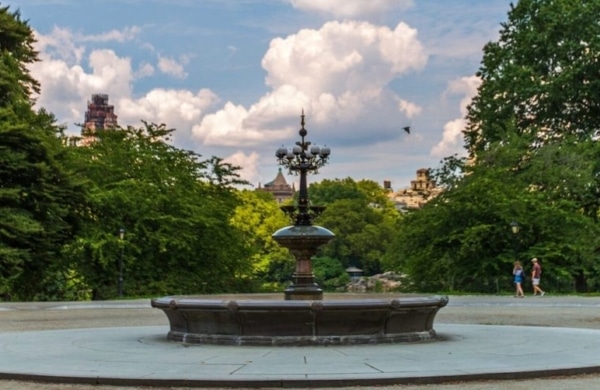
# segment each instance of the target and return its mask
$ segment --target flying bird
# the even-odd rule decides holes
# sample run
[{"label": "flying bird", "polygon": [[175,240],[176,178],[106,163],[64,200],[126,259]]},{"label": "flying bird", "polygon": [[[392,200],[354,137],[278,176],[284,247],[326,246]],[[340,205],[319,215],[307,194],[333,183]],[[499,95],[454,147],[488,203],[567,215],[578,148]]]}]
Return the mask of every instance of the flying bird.
[{"label": "flying bird", "polygon": [[407,134],[410,134],[410,126],[406,126],[402,128]]}]

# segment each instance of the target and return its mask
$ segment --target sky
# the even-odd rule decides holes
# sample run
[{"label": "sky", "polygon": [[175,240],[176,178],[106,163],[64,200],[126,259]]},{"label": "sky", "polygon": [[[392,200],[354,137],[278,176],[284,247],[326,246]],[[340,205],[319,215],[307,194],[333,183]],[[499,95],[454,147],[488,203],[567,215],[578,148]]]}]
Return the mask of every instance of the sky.
[{"label": "sky", "polygon": [[[438,168],[443,157],[464,153],[462,133],[467,106],[481,81],[476,77],[485,43],[497,40],[502,22],[506,21],[511,0],[43,0],[0,1],[2,5],[18,11],[34,31],[40,61],[29,67],[32,75],[41,83],[41,93],[36,97],[36,105],[53,113],[70,135],[78,135],[91,94],[108,94],[121,126],[142,127],[142,120],[176,129],[173,142],[179,148],[195,151],[206,158],[217,156],[241,168],[240,175],[256,187],[274,179],[279,168],[274,152],[282,146],[290,148],[299,140],[300,114],[305,112],[306,141],[332,149],[328,164],[308,178],[309,183],[329,179],[390,181],[394,191],[409,187],[419,168]],[[286,174],[287,183],[297,183],[299,178]],[[402,129],[410,125],[410,135]]]}]

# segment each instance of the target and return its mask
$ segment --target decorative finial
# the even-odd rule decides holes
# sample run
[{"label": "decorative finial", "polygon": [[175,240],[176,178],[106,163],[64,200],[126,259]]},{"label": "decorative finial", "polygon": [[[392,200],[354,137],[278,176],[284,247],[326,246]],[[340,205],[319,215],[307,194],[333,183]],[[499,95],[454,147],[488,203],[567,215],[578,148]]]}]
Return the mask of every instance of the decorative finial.
[{"label": "decorative finial", "polygon": [[304,128],[305,124],[305,116],[304,111],[302,108],[301,121],[301,129],[299,130],[299,134],[302,138],[303,139],[307,134],[307,130]]}]

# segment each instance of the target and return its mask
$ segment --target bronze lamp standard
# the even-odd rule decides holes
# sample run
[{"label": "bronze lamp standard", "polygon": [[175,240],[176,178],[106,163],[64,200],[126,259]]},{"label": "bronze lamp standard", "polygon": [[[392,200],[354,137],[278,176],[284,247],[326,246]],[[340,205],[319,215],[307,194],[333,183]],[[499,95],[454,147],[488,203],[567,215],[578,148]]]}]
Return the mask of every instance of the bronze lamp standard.
[{"label": "bronze lamp standard", "polygon": [[125,229],[120,227],[119,232],[120,247],[119,266],[118,288],[118,295],[120,299],[123,295],[123,253],[124,247],[123,242],[125,233]]},{"label": "bronze lamp standard", "polygon": [[307,173],[317,173],[319,169],[327,163],[331,150],[325,146],[321,147],[314,145],[305,140],[307,133],[304,120],[305,116],[302,111],[301,120],[301,128],[299,132],[302,141],[296,142],[294,148],[288,149],[283,146],[276,151],[276,156],[279,164],[287,168],[289,172],[300,175],[300,183],[297,204],[292,206],[284,206],[280,208],[294,221],[294,225],[283,228],[273,234],[273,239],[281,245],[289,249],[296,259],[295,271],[292,278],[292,283],[285,289],[285,300],[322,300],[323,292],[315,282],[312,270],[311,258],[317,252],[318,248],[331,240],[335,236],[332,232],[322,227],[312,225],[312,220],[323,211],[324,207],[310,205],[307,187]]},{"label": "bronze lamp standard", "polygon": [[307,186],[307,173],[318,173],[318,169],[327,163],[330,154],[330,150],[327,146],[320,147],[316,145],[311,146],[311,142],[304,141],[308,131],[304,128],[305,122],[305,116],[302,111],[301,120],[301,129],[298,131],[302,141],[296,141],[294,148],[288,149],[282,146],[277,150],[276,155],[279,164],[287,168],[289,172],[300,175],[299,194],[298,201],[296,206],[283,206],[282,210],[295,220],[295,226],[310,226],[313,218],[322,212],[325,208],[317,206],[309,206],[309,202]]},{"label": "bronze lamp standard", "polygon": [[516,261],[518,260],[517,241],[517,235],[519,231],[520,227],[518,223],[516,221],[512,221],[510,225],[511,226],[511,230],[513,234],[513,248],[514,260]]}]

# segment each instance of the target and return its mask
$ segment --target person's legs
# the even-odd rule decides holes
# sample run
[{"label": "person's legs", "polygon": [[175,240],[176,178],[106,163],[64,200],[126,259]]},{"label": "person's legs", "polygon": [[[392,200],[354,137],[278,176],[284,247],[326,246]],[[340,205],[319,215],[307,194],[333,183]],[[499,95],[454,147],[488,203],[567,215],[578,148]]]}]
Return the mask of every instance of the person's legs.
[{"label": "person's legs", "polygon": [[539,286],[539,283],[537,287],[539,291],[541,296],[544,296],[545,295],[545,291],[541,289],[540,284]]},{"label": "person's legs", "polygon": [[532,279],[533,293],[534,297],[535,296],[539,293],[540,296],[543,296],[545,293],[540,287],[539,285],[540,281],[539,277],[538,279]]},{"label": "person's legs", "polygon": [[524,296],[524,292],[523,292],[521,283],[515,283],[516,285],[516,292],[515,296],[518,297],[522,297]]}]

